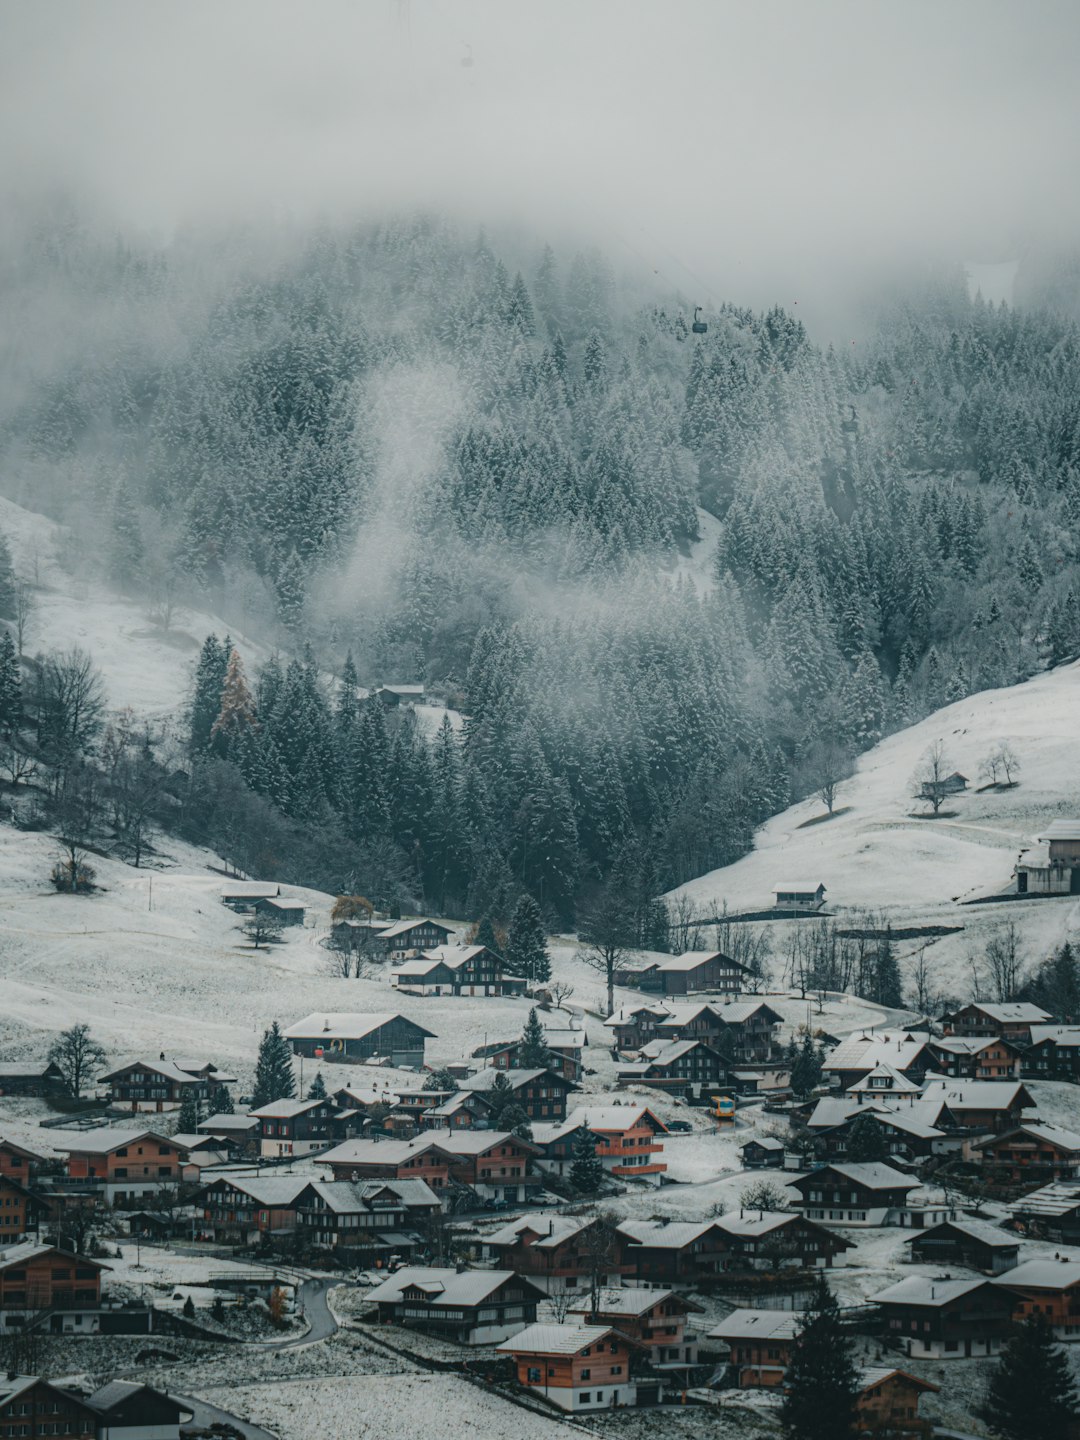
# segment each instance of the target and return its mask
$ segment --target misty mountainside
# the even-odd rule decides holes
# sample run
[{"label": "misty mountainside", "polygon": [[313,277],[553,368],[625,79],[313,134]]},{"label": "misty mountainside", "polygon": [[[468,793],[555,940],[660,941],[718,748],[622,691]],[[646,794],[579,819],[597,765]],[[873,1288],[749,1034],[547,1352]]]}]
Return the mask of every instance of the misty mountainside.
[{"label": "misty mountainside", "polygon": [[[884,309],[869,336],[844,348],[822,347],[780,306],[760,315],[730,303],[706,314],[707,334],[691,332],[693,303],[615,273],[605,257],[462,235],[437,217],[303,233],[182,234],[168,247],[98,235],[61,210],[7,240],[0,285],[12,337],[0,356],[1,487],[14,502],[64,524],[68,570],[162,612],[175,605],[222,618],[203,647],[191,685],[182,756],[148,752],[166,794],[158,819],[251,872],[444,913],[507,915],[524,889],[562,926],[617,891],[635,943],[661,945],[667,924],[658,895],[747,853],[756,826],[797,798],[848,772],[854,755],[947,702],[1021,680],[1080,651],[1076,559],[1080,498],[1080,335],[1070,321],[969,300],[961,270]],[[23,698],[5,732],[48,764],[53,798],[101,748],[104,720],[42,753],[47,696],[32,635],[21,665]],[[437,730],[364,701],[368,687],[420,681],[466,720]],[[705,532],[714,557],[707,584],[687,562]],[[254,638],[246,676],[225,627]],[[33,576],[15,535],[8,536],[15,576]]]}]

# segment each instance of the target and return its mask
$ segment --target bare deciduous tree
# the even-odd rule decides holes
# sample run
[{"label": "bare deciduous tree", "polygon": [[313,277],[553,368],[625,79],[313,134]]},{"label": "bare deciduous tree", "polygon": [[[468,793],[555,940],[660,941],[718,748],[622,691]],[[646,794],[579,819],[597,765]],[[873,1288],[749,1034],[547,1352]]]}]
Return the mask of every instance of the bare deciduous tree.
[{"label": "bare deciduous tree", "polygon": [[256,910],[246,918],[241,928],[246,938],[250,940],[254,949],[262,945],[268,946],[270,941],[280,939],[283,929],[283,920],[278,916]]},{"label": "bare deciduous tree", "polygon": [[837,789],[840,783],[852,774],[853,762],[850,750],[834,739],[825,739],[814,745],[807,759],[807,770],[815,790],[830,815],[833,813]]},{"label": "bare deciduous tree", "polygon": [[561,981],[554,981],[547,987],[557,1009],[561,1009],[565,1001],[571,998],[575,991],[575,987],[571,984]]},{"label": "bare deciduous tree", "polygon": [[948,793],[946,785],[948,777],[952,772],[952,763],[946,753],[943,741],[937,739],[924,753],[912,779],[912,793],[914,798],[925,801],[931,805],[933,814],[937,815]]},{"label": "bare deciduous tree", "polygon": [[615,971],[628,952],[630,939],[630,927],[629,908],[625,897],[612,887],[605,887],[584,910],[579,930],[583,946],[577,957],[585,964],[603,974],[606,984],[608,1016],[614,1012],[614,981]]},{"label": "bare deciduous tree", "polygon": [[1010,921],[990,939],[986,946],[985,957],[987,969],[997,1002],[1007,1002],[1015,998],[1022,984],[1023,959],[1020,953],[1018,931],[1015,922]]},{"label": "bare deciduous tree", "polygon": [[1020,760],[1008,740],[1001,740],[986,755],[980,765],[980,776],[996,786],[1000,783],[1003,776],[1005,785],[1010,787],[1015,783],[1014,777],[1022,769]]},{"label": "bare deciduous tree", "polygon": [[81,1098],[82,1090],[92,1071],[104,1062],[105,1053],[102,1047],[91,1037],[88,1024],[80,1022],[60,1034],[48,1050],[48,1060],[59,1068],[69,1091],[77,1099]]}]

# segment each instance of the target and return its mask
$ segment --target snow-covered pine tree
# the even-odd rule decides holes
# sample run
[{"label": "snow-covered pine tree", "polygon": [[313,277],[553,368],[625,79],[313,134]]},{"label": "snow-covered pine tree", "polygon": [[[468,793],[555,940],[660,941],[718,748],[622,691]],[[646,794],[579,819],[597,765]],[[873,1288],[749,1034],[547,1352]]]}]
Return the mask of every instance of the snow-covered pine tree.
[{"label": "snow-covered pine tree", "polygon": [[568,1173],[568,1181],[575,1193],[583,1195],[595,1194],[600,1188],[604,1179],[603,1165],[596,1153],[596,1145],[594,1137],[584,1124],[578,1130],[573,1143],[571,1164]]},{"label": "snow-covered pine tree", "polygon": [[292,1052],[288,1042],[282,1034],[276,1019],[264,1033],[259,1048],[251,1108],[256,1109],[277,1100],[295,1098],[296,1090]]},{"label": "snow-covered pine tree", "polygon": [[517,1056],[517,1063],[520,1068],[527,1069],[546,1068],[551,1058],[546,1042],[544,1027],[538,1016],[536,1008],[531,1007],[518,1045]]},{"label": "snow-covered pine tree", "polygon": [[539,906],[531,895],[523,894],[515,907],[508,930],[504,961],[509,974],[523,977],[531,984],[545,981],[550,978],[550,960]]}]

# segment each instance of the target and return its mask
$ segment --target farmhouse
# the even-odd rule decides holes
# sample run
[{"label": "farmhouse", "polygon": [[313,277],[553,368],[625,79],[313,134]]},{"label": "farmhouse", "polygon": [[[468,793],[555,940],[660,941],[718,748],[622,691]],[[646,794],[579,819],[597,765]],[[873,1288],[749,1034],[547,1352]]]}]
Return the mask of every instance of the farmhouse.
[{"label": "farmhouse", "polygon": [[552,1121],[565,1119],[568,1093],[576,1087],[561,1074],[547,1069],[517,1069],[503,1070],[489,1067],[459,1082],[462,1091],[483,1097],[495,1087],[500,1077],[509,1084],[514,1100],[532,1121]]},{"label": "farmhouse", "polygon": [[899,1212],[907,1209],[909,1192],[918,1188],[919,1182],[881,1162],[850,1164],[835,1162],[789,1182],[799,1195],[798,1207],[806,1217],[826,1225],[839,1224],[850,1226],[881,1226],[900,1222]]},{"label": "farmhouse", "polygon": [[601,1270],[596,1283],[607,1286],[618,1286],[631,1270],[622,1233],[609,1236],[602,1222],[592,1217],[549,1214],[531,1214],[517,1218],[484,1237],[484,1252],[498,1265],[528,1276],[548,1295],[576,1289],[591,1277],[594,1269]]},{"label": "farmhouse", "polygon": [[1015,1226],[1023,1234],[1060,1243],[1080,1245],[1080,1182],[1060,1182],[1051,1184],[1024,1196],[1007,1205]]},{"label": "farmhouse", "polygon": [[193,1203],[203,1211],[203,1227],[218,1242],[252,1244],[263,1235],[295,1231],[297,1223],[297,1200],[310,1183],[308,1176],[219,1176],[195,1195]]},{"label": "farmhouse", "polygon": [[193,1419],[193,1412],[167,1394],[142,1384],[120,1380],[113,1380],[92,1393],[85,1402],[99,1417],[98,1435],[105,1440],[180,1440],[181,1426]]},{"label": "farmhouse", "polygon": [[889,1342],[913,1358],[941,1359],[991,1355],[998,1352],[1009,1329],[1013,1303],[997,1287],[998,1281],[974,1279],[960,1280],[911,1276],[871,1297],[882,1311]]},{"label": "farmhouse", "polygon": [[333,1013],[315,1012],[285,1029],[283,1033],[292,1046],[294,1054],[329,1061],[367,1061],[379,1057],[396,1067],[421,1069],[423,1065],[425,1039],[434,1038],[433,1033],[398,1013]]},{"label": "farmhouse", "polygon": [[261,1126],[257,1116],[229,1113],[218,1113],[198,1122],[197,1132],[224,1142],[232,1152],[243,1153],[256,1148],[260,1137]]},{"label": "farmhouse", "polygon": [[402,992],[426,996],[495,996],[524,994],[526,986],[525,978],[506,975],[501,957],[481,945],[445,945],[424,952],[417,958],[404,961],[391,975],[391,984]]},{"label": "farmhouse", "polygon": [[926,1264],[959,1265],[993,1275],[1004,1272],[1018,1263],[1019,1245],[1016,1236],[987,1223],[969,1219],[957,1220],[950,1219],[914,1234],[904,1242],[910,1246],[912,1259]]},{"label": "farmhouse", "polygon": [[567,1316],[576,1321],[610,1325],[639,1346],[651,1365],[660,1369],[691,1366],[697,1362],[697,1337],[686,1332],[687,1316],[691,1313],[701,1313],[701,1307],[672,1290],[635,1286],[620,1286],[599,1291],[594,1306],[591,1297],[571,1304]]},{"label": "farmhouse", "polygon": [[939,1392],[939,1386],[898,1369],[885,1366],[863,1368],[859,1376],[860,1389],[856,1399],[856,1421],[860,1434],[891,1436],[895,1440],[921,1440],[932,1432],[930,1422],[919,1419],[919,1403],[925,1394]]},{"label": "farmhouse", "polygon": [[699,992],[728,993],[736,995],[743,989],[749,972],[742,964],[719,952],[687,952],[658,964],[648,978],[642,981],[642,988],[659,989],[666,996],[679,996]]},{"label": "farmhouse", "polygon": [[46,1207],[44,1199],[31,1191],[21,1182],[6,1174],[0,1173],[0,1247],[14,1243],[26,1235],[37,1222],[39,1216]]},{"label": "farmhouse", "polygon": [[620,1050],[635,1051],[656,1036],[659,1024],[672,1016],[674,1011],[660,1002],[639,1004],[620,1009],[603,1022],[605,1027],[611,1030],[615,1047]]},{"label": "farmhouse", "polygon": [[155,1061],[137,1060],[101,1077],[102,1082],[109,1084],[111,1105],[136,1113],[144,1111],[159,1113],[178,1109],[186,1095],[192,1095],[202,1104],[216,1105],[228,1086],[236,1084],[236,1077],[224,1073],[211,1063],[189,1059],[167,1060],[163,1057]]},{"label": "farmhouse", "polygon": [[723,1271],[775,1271],[787,1268],[830,1268],[836,1255],[852,1247],[852,1243],[795,1213],[749,1209],[745,1208],[718,1216],[716,1223],[726,1240],[726,1253],[721,1263]]},{"label": "farmhouse", "polygon": [[1021,852],[1016,865],[1017,889],[1020,894],[1080,894],[1080,820],[1060,820],[1052,823],[1039,837],[1039,845],[1028,847]]},{"label": "farmhouse", "polygon": [[932,1080],[925,1086],[920,1104],[927,1107],[938,1102],[945,1107],[957,1125],[969,1130],[1003,1130],[1021,1121],[1024,1110],[1034,1110],[1036,1103],[1028,1089],[1019,1081],[975,1082],[949,1082]]},{"label": "farmhouse", "polygon": [[845,1090],[880,1067],[887,1066],[893,1072],[918,1085],[933,1067],[934,1058],[927,1032],[880,1030],[848,1037],[829,1052],[823,1066],[824,1074]]},{"label": "farmhouse", "polygon": [[784,881],[776,885],[773,890],[775,910],[802,912],[811,912],[820,910],[824,904],[826,888],[821,882],[801,881]]},{"label": "farmhouse", "polygon": [[971,1147],[974,1155],[997,1179],[1036,1186],[1051,1181],[1080,1179],[1080,1134],[1040,1122],[1028,1121],[999,1133],[975,1140]]},{"label": "farmhouse", "polygon": [[449,1182],[451,1166],[458,1162],[453,1151],[449,1132],[440,1131],[424,1134],[412,1140],[355,1139],[347,1141],[318,1157],[318,1165],[328,1165],[335,1180],[398,1179],[423,1179],[435,1192],[445,1189]]},{"label": "farmhouse", "polygon": [[327,1148],[332,1142],[333,1120],[338,1111],[336,1103],[331,1097],[320,1099],[286,1099],[275,1101],[250,1112],[251,1117],[259,1121],[260,1155],[269,1158],[308,1155]]},{"label": "farmhouse", "polygon": [[949,1077],[979,1080],[1020,1079],[1024,1051],[1019,1043],[996,1036],[970,1036],[954,1035],[932,1040],[936,1071]]},{"label": "farmhouse", "polygon": [[27,1096],[42,1097],[65,1092],[68,1088],[62,1072],[54,1062],[46,1061],[25,1062],[0,1061],[0,1097],[11,1096]]},{"label": "farmhouse", "polygon": [[778,1168],[783,1165],[785,1146],[783,1141],[774,1136],[765,1136],[747,1141],[740,1148],[743,1166],[750,1169],[763,1168]]},{"label": "farmhouse", "polygon": [[1003,1275],[996,1276],[991,1284],[1013,1298],[1012,1318],[1015,1323],[1021,1323],[1034,1314],[1040,1314],[1052,1328],[1056,1337],[1068,1341],[1080,1341],[1080,1260],[1061,1258],[1027,1260]]},{"label": "farmhouse", "polygon": [[1057,1080],[1075,1083],[1080,1082],[1080,1025],[1031,1025],[1031,1047],[1023,1056],[1023,1074],[1032,1078]]},{"label": "farmhouse", "polygon": [[79,1329],[88,1332],[97,1328],[95,1313],[101,1306],[101,1272],[108,1267],[89,1258],[49,1244],[27,1241],[0,1250],[0,1334],[23,1326],[28,1312],[52,1311],[67,1318],[53,1328],[62,1330]]},{"label": "farmhouse", "polygon": [[795,1342],[805,1318],[800,1311],[777,1309],[736,1309],[709,1332],[710,1337],[725,1342],[728,1348],[728,1364],[739,1388],[772,1388],[782,1384],[791,1360]]},{"label": "farmhouse", "polygon": [[239,913],[250,913],[255,901],[274,898],[280,895],[280,886],[273,883],[249,881],[229,881],[221,886],[220,891],[222,903]]},{"label": "farmhouse", "polygon": [[150,1130],[126,1130],[104,1127],[84,1132],[77,1139],[57,1147],[67,1152],[66,1172],[69,1180],[84,1180],[116,1208],[127,1208],[130,1200],[157,1191],[163,1186],[176,1185],[183,1177],[184,1154],[171,1138]]},{"label": "farmhouse", "polygon": [[369,1292],[367,1298],[375,1305],[379,1322],[424,1330],[464,1345],[491,1344],[513,1336],[535,1323],[537,1304],[543,1292],[530,1281],[508,1270],[463,1270],[451,1268],[403,1267]]},{"label": "farmhouse", "polygon": [[566,1411],[577,1412],[637,1404],[637,1388],[631,1377],[632,1342],[613,1328],[602,1325],[536,1324],[503,1342],[496,1348],[513,1356],[519,1385],[542,1392],[546,1400]]},{"label": "farmhouse", "polygon": [[931,1123],[920,1105],[891,1104],[886,1101],[824,1098],[819,1101],[807,1122],[807,1127],[818,1142],[819,1149],[829,1160],[846,1158],[852,1129],[862,1115],[872,1114],[880,1127],[890,1159],[908,1162],[920,1162],[932,1155],[961,1151],[962,1141],[937,1124]]},{"label": "farmhouse", "polygon": [[25,1183],[44,1161],[44,1157],[11,1141],[0,1138],[0,1175],[6,1175]]},{"label": "farmhouse", "polygon": [[699,1100],[706,1096],[708,1091],[724,1084],[728,1075],[728,1063],[718,1051],[700,1040],[670,1041],[656,1039],[642,1048],[640,1060],[619,1062],[617,1076],[620,1085],[643,1084],[676,1096]]},{"label": "farmhouse", "polygon": [[422,952],[446,945],[453,933],[451,928],[427,918],[392,921],[381,927],[372,940],[372,948],[393,960],[399,960],[420,956]]},{"label": "farmhouse", "polygon": [[1029,1003],[1013,1002],[1002,1003],[972,1002],[957,1011],[940,1017],[945,1036],[992,1036],[1016,1042],[1025,1047],[1031,1044],[1031,1026],[1048,1023],[1053,1018],[1039,1007]]},{"label": "farmhouse", "polygon": [[296,1199],[297,1231],[309,1244],[350,1252],[351,1262],[385,1260],[393,1253],[410,1254],[418,1242],[413,1232],[416,1226],[440,1211],[440,1199],[423,1180],[414,1179],[393,1181],[314,1181],[305,1186]]},{"label": "farmhouse", "polygon": [[538,1148],[536,1167],[548,1174],[563,1176],[569,1173],[578,1136],[583,1127],[593,1136],[596,1156],[606,1173],[616,1178],[641,1178],[659,1184],[659,1177],[668,1167],[662,1159],[664,1148],[661,1136],[668,1133],[666,1126],[646,1105],[632,1103],[627,1105],[586,1106],[573,1110],[564,1121],[552,1124],[540,1124],[533,1127],[533,1143]]},{"label": "farmhouse", "polygon": [[305,902],[299,899],[285,898],[279,895],[272,897],[260,897],[255,899],[250,907],[253,912],[264,915],[279,922],[286,927],[303,924],[307,907]]},{"label": "farmhouse", "polygon": [[42,1423],[55,1426],[51,1433],[58,1435],[95,1437],[101,1416],[88,1403],[86,1399],[36,1376],[20,1375],[10,1370],[0,1370],[0,1434],[7,1436],[43,1435],[49,1433],[31,1417],[48,1416],[49,1420]]}]

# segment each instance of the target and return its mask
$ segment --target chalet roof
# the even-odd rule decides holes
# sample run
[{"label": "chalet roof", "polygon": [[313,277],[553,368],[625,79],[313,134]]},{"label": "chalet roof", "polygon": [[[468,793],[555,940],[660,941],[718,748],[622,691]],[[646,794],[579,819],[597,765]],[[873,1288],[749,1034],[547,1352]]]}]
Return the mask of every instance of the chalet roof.
[{"label": "chalet roof", "polygon": [[230,1174],[217,1177],[212,1184],[224,1183],[254,1200],[256,1204],[268,1207],[289,1207],[311,1182],[311,1176],[295,1176],[241,1177]]},{"label": "chalet roof", "polygon": [[[366,1298],[373,1301],[393,1303],[400,1301],[406,1288],[418,1287],[427,1293],[433,1305],[439,1307],[466,1307],[479,1305],[508,1281],[516,1279],[515,1272],[508,1270],[458,1270],[454,1268],[409,1266],[401,1268],[368,1292]],[[519,1283],[528,1288],[533,1288],[523,1278]]]},{"label": "chalet roof", "polygon": [[401,697],[416,696],[424,696],[426,687],[421,683],[409,683],[407,684],[387,684],[376,687],[375,693],[387,692]]},{"label": "chalet roof", "polygon": [[657,1132],[667,1132],[666,1124],[645,1104],[637,1103],[628,1104],[586,1105],[573,1109],[564,1120],[550,1127],[555,1133],[548,1137],[548,1141],[560,1139],[585,1125],[590,1131],[606,1133],[622,1133],[645,1121],[651,1123]]},{"label": "chalet roof", "polygon": [[306,1113],[325,1103],[323,1099],[279,1099],[250,1111],[249,1116],[261,1119],[289,1119]]},{"label": "chalet roof", "polygon": [[164,1060],[135,1060],[124,1065],[109,1073],[98,1078],[103,1081],[110,1081],[118,1078],[135,1069],[145,1070],[180,1085],[194,1085],[203,1083],[205,1077],[183,1068],[174,1061]]},{"label": "chalet roof", "polygon": [[1024,1108],[1034,1105],[1034,1101],[1023,1083],[1017,1080],[997,1081],[965,1081],[942,1079],[931,1079],[923,1089],[923,1101],[940,1099],[954,1112],[1008,1110],[1023,1102]]},{"label": "chalet roof", "polygon": [[261,898],[272,898],[280,895],[280,886],[271,882],[241,881],[230,881],[220,886],[220,893],[223,899],[236,898],[256,899]]},{"label": "chalet roof", "polygon": [[830,1162],[807,1175],[804,1179],[813,1180],[826,1172],[836,1173],[856,1184],[871,1190],[905,1189],[910,1190],[918,1188],[919,1182],[882,1161],[860,1163]]},{"label": "chalet roof", "polygon": [[307,906],[306,902],[298,899],[276,896],[267,898],[267,903],[274,909],[287,912],[306,911]]},{"label": "chalet roof", "polygon": [[0,1135],[0,1148],[27,1159],[40,1161],[45,1157],[1,1135]]},{"label": "chalet roof", "polygon": [[424,1180],[411,1178],[402,1180],[334,1181],[310,1181],[310,1188],[323,1200],[330,1211],[336,1214],[350,1214],[370,1211],[372,1199],[388,1191],[396,1195],[405,1207],[428,1207],[440,1204],[437,1196]]},{"label": "chalet roof", "polygon": [[883,1366],[870,1366],[860,1369],[858,1376],[858,1382],[861,1394],[894,1376],[901,1377],[917,1390],[925,1393],[930,1392],[939,1393],[940,1386],[895,1367]]},{"label": "chalet roof", "polygon": [[184,1133],[178,1132],[173,1134],[171,1138],[175,1146],[189,1152],[213,1150],[219,1142],[219,1137],[204,1133]]},{"label": "chalet roof", "polygon": [[973,1010],[999,1023],[1024,1023],[1031,1024],[1044,1023],[1053,1019],[1048,1013],[1036,1005],[1023,1002],[990,1003],[986,1002],[972,1002],[960,1008],[955,1014],[968,1010]]},{"label": "chalet roof", "polygon": [[1019,1243],[1017,1236],[986,1222],[966,1218],[962,1220],[947,1220],[921,1230],[912,1232],[902,1243],[909,1244],[922,1240],[941,1231],[955,1232],[990,1248],[997,1249],[1016,1249]]},{"label": "chalet roof", "polygon": [[529,1152],[537,1153],[540,1148],[530,1141],[522,1139],[508,1131],[476,1130],[460,1130],[456,1133],[445,1137],[442,1141],[443,1147],[455,1156],[478,1156],[497,1146],[511,1144]]},{"label": "chalet roof", "polygon": [[315,1163],[340,1165],[355,1164],[401,1165],[411,1158],[435,1149],[448,1160],[454,1158],[455,1153],[448,1142],[446,1131],[439,1130],[409,1140],[351,1139],[318,1156]]},{"label": "chalet roof", "polygon": [[1058,1181],[1047,1185],[1006,1205],[1011,1214],[1023,1216],[1038,1216],[1050,1218],[1066,1215],[1075,1210],[1080,1210],[1080,1181]]},{"label": "chalet roof", "polygon": [[199,1122],[197,1128],[200,1133],[213,1135],[218,1134],[228,1135],[232,1132],[249,1133],[258,1128],[258,1119],[250,1115],[227,1113],[219,1113],[211,1116]]},{"label": "chalet roof", "polygon": [[886,1030],[849,1036],[828,1054],[823,1067],[826,1072],[871,1071],[884,1063],[899,1072],[904,1072],[916,1062],[928,1045],[928,1036],[921,1034],[914,1037],[910,1032]]},{"label": "chalet roof", "polygon": [[614,1332],[612,1327],[563,1324],[533,1324],[496,1346],[497,1350],[504,1353],[550,1355],[575,1355],[585,1348],[601,1342]]},{"label": "chalet roof", "polygon": [[436,1106],[429,1107],[423,1112],[427,1116],[437,1116],[441,1118],[450,1118],[458,1113],[471,1102],[477,1101],[472,1092],[458,1091]]},{"label": "chalet roof", "polygon": [[551,1027],[544,1025],[544,1039],[549,1048],[558,1051],[577,1050],[588,1046],[587,1032],[583,1029],[578,1029],[574,1027]]},{"label": "chalet roof", "polygon": [[394,921],[381,930],[380,939],[390,939],[407,934],[413,929],[423,926],[430,926],[440,930],[448,935],[453,933],[452,928],[438,922],[424,918],[411,919]]},{"label": "chalet roof", "polygon": [[658,1017],[668,1017],[674,1013],[674,1008],[658,1002],[645,1002],[624,1007],[616,1011],[602,1022],[606,1028],[615,1028],[633,1024],[638,1016],[647,1015]]},{"label": "chalet roof", "polygon": [[[920,1086],[899,1071],[891,1064],[881,1062],[865,1075],[849,1087],[849,1092],[858,1093],[866,1092],[876,1094],[920,1093]],[[875,1079],[889,1081],[887,1085],[873,1085]]]},{"label": "chalet roof", "polygon": [[950,1054],[963,1055],[976,1055],[989,1047],[1003,1045],[1015,1050],[1013,1042],[999,1036],[964,1036],[950,1035],[932,1041],[934,1048]]},{"label": "chalet roof", "polygon": [[63,1247],[37,1241],[23,1241],[0,1249],[0,1271],[19,1265],[25,1264],[40,1257],[53,1254],[75,1261],[80,1265],[88,1265],[99,1271],[113,1268],[86,1256],[77,1255]]},{"label": "chalet roof", "polygon": [[745,1000],[729,1001],[719,1007],[719,1012],[726,1025],[736,1025],[744,1023],[762,1011],[766,1011],[766,1018],[771,1017],[773,1023],[780,1023],[783,1017],[763,1000]]},{"label": "chalet roof", "polygon": [[1032,1047],[1049,1041],[1052,1045],[1072,1046],[1080,1046],[1080,1025],[1065,1026],[1048,1024],[1049,1025],[1032,1025],[1030,1031]]},{"label": "chalet roof", "polygon": [[1011,1127],[995,1135],[983,1137],[973,1142],[973,1148],[981,1148],[1000,1142],[1017,1135],[1025,1135],[1067,1153],[1080,1155],[1080,1134],[1054,1125],[1036,1121],[1026,1121]]},{"label": "chalet roof", "polygon": [[774,1309],[754,1309],[747,1308],[735,1310],[723,1319],[718,1326],[708,1332],[710,1337],[728,1340],[763,1338],[778,1340],[793,1340],[801,1330],[804,1315],[801,1311]]},{"label": "chalet roof", "polygon": [[870,1297],[871,1303],[902,1304],[939,1308],[946,1306],[990,1282],[982,1278],[952,1279],[918,1276],[910,1276]]},{"label": "chalet roof", "polygon": [[786,1148],[784,1142],[776,1137],[768,1136],[752,1137],[741,1145],[740,1150],[755,1145],[767,1151],[782,1151]]},{"label": "chalet roof", "polygon": [[458,1082],[462,1090],[481,1092],[489,1090],[494,1086],[498,1076],[504,1076],[513,1090],[520,1089],[532,1081],[541,1078],[553,1083],[571,1088],[571,1083],[555,1072],[544,1069],[514,1069],[504,1070],[494,1067],[486,1067],[475,1074],[462,1079]]},{"label": "chalet roof", "polygon": [[583,1294],[576,1305],[571,1306],[568,1314],[638,1317],[646,1313],[657,1304],[673,1297],[681,1302],[687,1310],[699,1311],[699,1307],[672,1290],[652,1288],[647,1286],[627,1285],[603,1289],[598,1292],[595,1311],[588,1296]]},{"label": "chalet roof", "polygon": [[702,1040],[681,1040],[655,1039],[642,1047],[641,1054],[647,1057],[650,1062],[666,1066],[697,1048],[708,1048]]},{"label": "chalet roof", "polygon": [[625,1220],[618,1225],[619,1232],[636,1243],[651,1249],[683,1249],[718,1227],[718,1222],[713,1219],[696,1222],[666,1222],[662,1220]]},{"label": "chalet roof", "polygon": [[819,890],[824,892],[826,888],[823,883],[805,880],[790,880],[779,882],[774,886],[771,893],[776,894],[816,894]]},{"label": "chalet roof", "polygon": [[754,1238],[770,1234],[800,1219],[796,1213],[750,1209],[745,1208],[741,1211],[731,1211],[717,1217],[716,1222],[717,1226],[728,1234],[745,1238]]},{"label": "chalet roof", "polygon": [[283,1033],[286,1039],[326,1039],[359,1040],[396,1021],[401,1021],[409,1025],[426,1037],[433,1038],[435,1034],[398,1012],[376,1013],[342,1012],[314,1012],[285,1029]]},{"label": "chalet roof", "polygon": [[1057,1259],[1033,1259],[1022,1262],[1002,1276],[993,1277],[990,1283],[1001,1285],[1006,1288],[1051,1290],[1057,1291],[1080,1286],[1080,1260],[1070,1257]]},{"label": "chalet roof", "polygon": [[745,966],[718,951],[689,951],[671,958],[657,965],[657,970],[661,973],[685,973],[690,972],[711,961],[719,960],[727,967],[745,972]]},{"label": "chalet roof", "polygon": [[147,1139],[169,1145],[173,1144],[172,1138],[150,1129],[121,1129],[104,1126],[81,1132],[77,1140],[61,1143],[58,1139],[55,1143],[55,1148],[63,1153],[104,1155],[109,1154],[118,1148],[128,1146],[138,1141]]},{"label": "chalet roof", "polygon": [[153,1396],[156,1402],[161,1402],[175,1409],[178,1414],[190,1417],[192,1413],[186,1404],[182,1404],[175,1398],[142,1383],[119,1380],[112,1380],[89,1396],[85,1403],[91,1408],[100,1412],[106,1413],[145,1392]]},{"label": "chalet roof", "polygon": [[1080,840],[1080,819],[1062,819],[1053,822],[1042,831],[1039,837],[1043,841],[1058,840]]},{"label": "chalet roof", "polygon": [[496,1247],[514,1246],[523,1235],[530,1232],[537,1236],[533,1245],[542,1249],[556,1247],[588,1227],[592,1223],[593,1217],[560,1215],[551,1213],[530,1213],[511,1221],[483,1237],[484,1243]]},{"label": "chalet roof", "polygon": [[680,1004],[673,1005],[667,1018],[659,1020],[658,1029],[675,1029],[691,1023],[701,1015],[707,1013],[719,1019],[721,1018],[721,1005],[708,1002]]},{"label": "chalet roof", "polygon": [[59,1077],[62,1073],[54,1062],[49,1061],[25,1062],[19,1062],[0,1060],[0,1077],[21,1078],[44,1078],[51,1074]]}]

